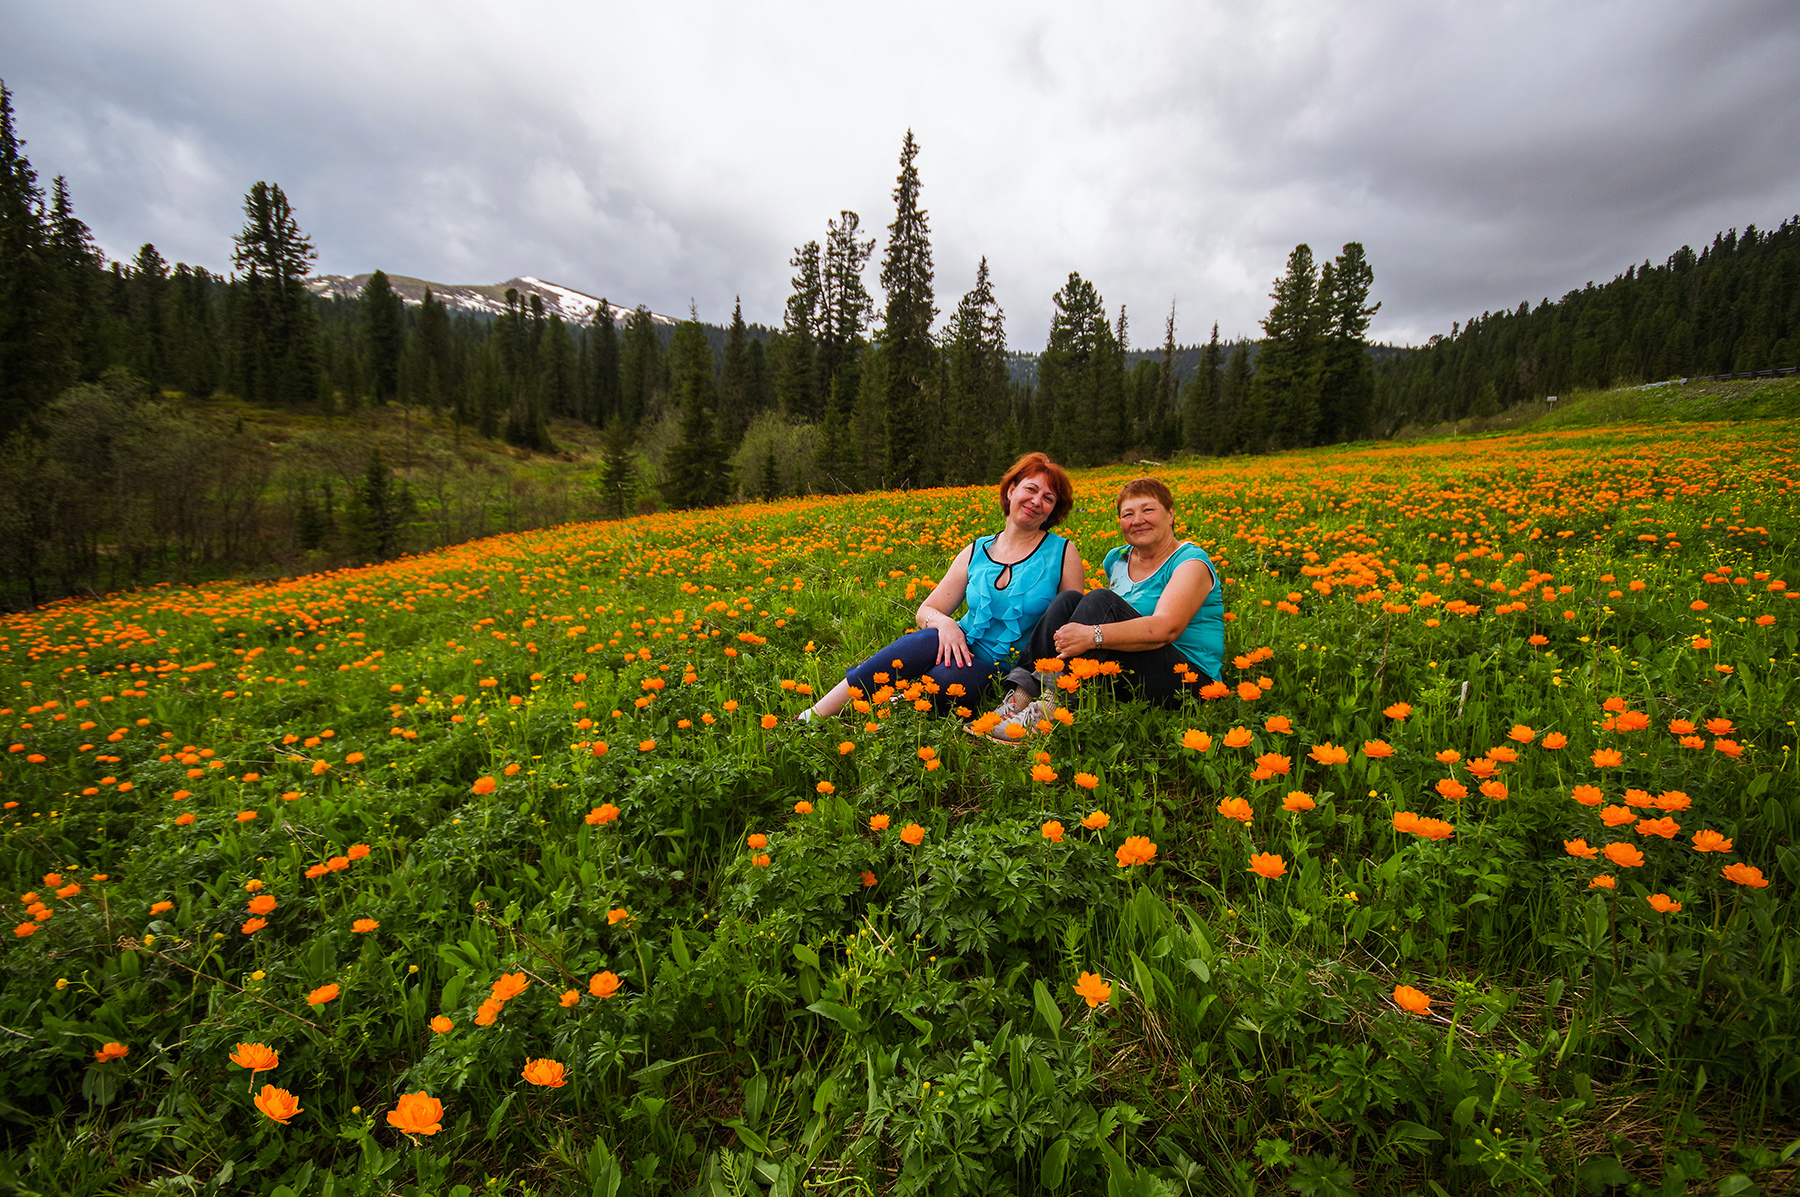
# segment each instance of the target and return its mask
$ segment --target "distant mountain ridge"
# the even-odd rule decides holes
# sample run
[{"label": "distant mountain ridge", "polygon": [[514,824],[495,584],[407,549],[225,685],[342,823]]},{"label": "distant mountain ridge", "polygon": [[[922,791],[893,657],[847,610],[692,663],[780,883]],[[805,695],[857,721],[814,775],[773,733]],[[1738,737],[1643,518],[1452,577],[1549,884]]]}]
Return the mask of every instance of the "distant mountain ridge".
[{"label": "distant mountain ridge", "polygon": [[[421,305],[427,289],[451,310],[499,316],[505,309],[505,292],[513,288],[528,302],[530,295],[539,295],[547,314],[555,314],[571,324],[588,324],[603,300],[588,294],[527,275],[490,285],[444,284],[390,273],[387,277],[392,288],[408,305]],[[332,298],[356,298],[370,279],[370,272],[353,276],[323,275],[308,277],[303,283],[317,296]],[[632,309],[608,302],[615,324],[631,314]],[[677,319],[652,312],[652,320],[660,325],[675,326]]]}]

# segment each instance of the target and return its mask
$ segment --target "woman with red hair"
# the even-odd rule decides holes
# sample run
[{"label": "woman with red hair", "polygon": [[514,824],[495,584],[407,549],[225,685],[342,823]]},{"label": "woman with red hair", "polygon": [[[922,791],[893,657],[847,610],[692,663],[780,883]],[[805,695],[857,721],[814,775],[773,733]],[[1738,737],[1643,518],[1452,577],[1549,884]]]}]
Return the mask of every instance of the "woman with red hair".
[{"label": "woman with red hair", "polygon": [[[868,697],[885,685],[899,688],[905,678],[922,678],[939,714],[955,711],[966,717],[996,676],[1018,659],[1033,629],[1060,591],[1080,591],[1084,580],[1081,558],[1072,541],[1050,534],[1072,508],[1073,490],[1067,472],[1040,452],[1021,457],[999,483],[999,506],[1006,522],[1000,532],[965,545],[916,614],[917,627],[846,672],[846,678],[797,717],[803,721],[836,715],[856,693]],[[968,608],[960,620],[953,615],[966,602]]]}]

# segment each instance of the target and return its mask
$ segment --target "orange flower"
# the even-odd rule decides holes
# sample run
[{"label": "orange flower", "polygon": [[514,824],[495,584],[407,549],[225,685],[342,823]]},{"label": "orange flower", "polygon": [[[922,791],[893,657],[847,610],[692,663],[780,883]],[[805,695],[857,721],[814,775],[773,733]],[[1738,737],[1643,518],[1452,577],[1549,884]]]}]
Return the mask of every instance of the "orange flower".
[{"label": "orange flower", "polygon": [[1262,689],[1253,682],[1243,682],[1238,685],[1237,692],[1240,699],[1245,702],[1253,702],[1262,696]]},{"label": "orange flower", "polygon": [[620,978],[610,971],[603,971],[593,975],[590,979],[588,990],[591,995],[601,999],[608,999],[616,995],[620,989],[622,984]]},{"label": "orange flower", "polygon": [[1041,825],[1040,831],[1042,838],[1057,843],[1063,842],[1065,833],[1063,825],[1058,821],[1047,821]]},{"label": "orange flower", "polygon": [[1103,830],[1110,824],[1110,815],[1103,811],[1094,810],[1082,820],[1083,827],[1091,831]]},{"label": "orange flower", "polygon": [[1265,753],[1258,756],[1255,769],[1251,776],[1256,779],[1264,779],[1280,775],[1285,775],[1290,771],[1291,762],[1289,757],[1275,753]]},{"label": "orange flower", "polygon": [[1480,788],[1483,795],[1494,801],[1505,801],[1509,796],[1509,792],[1507,787],[1504,783],[1497,780],[1486,780],[1481,783]]},{"label": "orange flower", "polygon": [[1672,813],[1684,811],[1690,808],[1692,804],[1691,798],[1683,791],[1666,791],[1655,799],[1654,805],[1661,810]]},{"label": "orange flower", "polygon": [[878,814],[869,818],[869,826],[872,831],[880,832],[887,829],[890,825],[890,817],[886,814]]},{"label": "orange flower", "polygon": [[369,933],[377,929],[380,925],[377,920],[370,918],[363,918],[353,921],[352,931],[356,933]]},{"label": "orange flower", "polygon": [[1509,738],[1519,743],[1530,744],[1536,737],[1537,733],[1529,725],[1515,724],[1508,733]]},{"label": "orange flower", "polygon": [[761,833],[752,833],[747,838],[746,842],[748,847],[759,850],[765,848],[768,842],[766,834]]},{"label": "orange flower", "polygon": [[546,1058],[534,1059],[528,1058],[522,1071],[522,1078],[528,1082],[539,1086],[555,1088],[566,1086],[565,1065]]},{"label": "orange flower", "polygon": [[1759,868],[1741,863],[1733,863],[1723,867],[1722,874],[1726,879],[1738,884],[1754,888],[1768,887],[1769,883],[1763,876]]},{"label": "orange flower", "polygon": [[1147,864],[1155,857],[1158,846],[1143,836],[1130,836],[1115,851],[1118,867],[1124,868],[1140,864]]},{"label": "orange flower", "polygon": [[359,843],[350,845],[346,852],[346,856],[353,861],[365,858],[371,853],[370,845]]},{"label": "orange flower", "polygon": [[248,908],[251,913],[260,915],[272,912],[278,905],[277,899],[273,895],[259,894],[248,902]]},{"label": "orange flower", "polygon": [[476,781],[471,788],[473,793],[477,795],[487,795],[493,793],[497,786],[497,779],[492,776],[483,776]]},{"label": "orange flower", "polygon": [[1181,743],[1181,747],[1201,753],[1208,752],[1212,746],[1212,738],[1208,733],[1195,729],[1187,729],[1184,733]]},{"label": "orange flower", "polygon": [[1589,859],[1597,859],[1599,855],[1599,850],[1588,845],[1584,838],[1583,839],[1569,840],[1564,841],[1565,850],[1569,855]]},{"label": "orange flower", "polygon": [[804,815],[812,812],[814,808],[810,802],[805,800],[799,800],[794,805],[793,809],[796,814]]},{"label": "orange flower", "polygon": [[605,803],[594,808],[583,818],[588,825],[603,825],[617,820],[621,814],[618,807],[611,803]]},{"label": "orange flower", "polygon": [[429,1025],[431,1030],[437,1034],[444,1034],[454,1029],[454,1022],[442,1014],[433,1017]]},{"label": "orange flower", "polygon": [[1266,853],[1253,853],[1249,858],[1249,864],[1247,870],[1253,872],[1266,879],[1280,879],[1287,870],[1283,857],[1278,854]]},{"label": "orange flower", "polygon": [[1059,775],[1047,764],[1038,764],[1033,766],[1031,773],[1033,780],[1044,783],[1054,782]]},{"label": "orange flower", "polygon": [[1735,759],[1742,756],[1743,752],[1742,746],[1734,740],[1721,738],[1714,740],[1712,747],[1717,751]]},{"label": "orange flower", "polygon": [[1090,1009],[1110,1001],[1112,986],[1103,980],[1099,975],[1087,972],[1080,972],[1077,981],[1072,987],[1077,994],[1083,998]]},{"label": "orange flower", "polygon": [[1079,772],[1072,779],[1076,786],[1086,789],[1091,790],[1097,787],[1099,780],[1097,776],[1091,773]]},{"label": "orange flower", "polygon": [[309,992],[305,999],[307,1004],[313,1006],[320,1006],[328,1003],[338,998],[341,992],[340,986],[336,983],[328,983]]},{"label": "orange flower", "polygon": [[502,1002],[508,1001],[521,994],[528,988],[530,981],[523,971],[502,975],[491,985],[491,995],[494,1000]]},{"label": "orange flower", "polygon": [[1416,831],[1420,817],[1412,812],[1403,810],[1395,813],[1391,819],[1392,825],[1396,831],[1409,834]]},{"label": "orange flower", "polygon": [[1682,908],[1682,903],[1673,900],[1665,893],[1656,893],[1648,896],[1646,900],[1656,912],[1667,914],[1680,912]]},{"label": "orange flower", "polygon": [[1295,791],[1285,795],[1282,806],[1283,810],[1292,813],[1301,813],[1315,808],[1315,802],[1310,796],[1303,792]]},{"label": "orange flower", "polygon": [[1635,829],[1638,834],[1645,835],[1655,835],[1667,839],[1672,839],[1680,831],[1680,826],[1672,818],[1666,817],[1656,819],[1639,819]]},{"label": "orange flower", "polygon": [[1240,797],[1228,797],[1220,800],[1216,808],[1220,814],[1226,818],[1237,820],[1247,825],[1253,821],[1253,810],[1247,801]]},{"label": "orange flower", "polygon": [[484,1027],[492,1025],[497,1019],[503,1008],[504,1004],[491,998],[482,1002],[475,1017],[475,1025]]},{"label": "orange flower", "polygon": [[1619,767],[1623,764],[1622,754],[1618,750],[1612,749],[1596,749],[1591,754],[1591,760],[1596,767],[1606,768]]},{"label": "orange flower", "polygon": [[1702,830],[1697,832],[1691,837],[1696,851],[1703,852],[1728,852],[1732,850],[1733,840],[1725,837],[1720,833],[1710,830]]},{"label": "orange flower", "polygon": [[1490,778],[1498,772],[1499,766],[1495,761],[1485,757],[1470,759],[1465,766],[1471,774],[1478,779],[1485,779]]},{"label": "orange flower", "polygon": [[1515,763],[1518,758],[1517,750],[1507,746],[1497,746],[1488,750],[1486,755],[1489,760],[1505,764]]},{"label": "orange flower", "polygon": [[638,750],[643,753],[647,753],[653,751],[657,745],[655,739],[647,739],[640,742],[638,746]]},{"label": "orange flower", "polygon": [[1601,804],[1604,799],[1603,792],[1597,787],[1590,785],[1578,785],[1572,788],[1571,795],[1573,800],[1585,806],[1596,806]]},{"label": "orange flower", "polygon": [[115,1041],[109,1041],[94,1053],[97,1062],[104,1063],[129,1055],[130,1048],[125,1044]]},{"label": "orange flower", "polygon": [[1292,734],[1293,730],[1288,717],[1276,715],[1269,718],[1265,721],[1265,730],[1276,734]]},{"label": "orange flower", "polygon": [[1411,714],[1413,709],[1410,704],[1403,702],[1397,702],[1384,709],[1383,714],[1388,717],[1397,721],[1403,721]]},{"label": "orange flower", "polygon": [[1605,855],[1614,865],[1624,868],[1641,867],[1645,862],[1643,855],[1636,847],[1624,842],[1617,842],[1606,845],[1603,850]]},{"label": "orange flower", "polygon": [[1542,748],[1554,750],[1565,747],[1568,742],[1567,736],[1559,732],[1552,732],[1545,735],[1541,744]]},{"label": "orange flower", "polygon": [[1451,801],[1459,801],[1466,797],[1468,793],[1467,788],[1453,778],[1445,778],[1438,781],[1435,786],[1436,791],[1444,798]]},{"label": "orange flower", "polygon": [[1391,745],[1381,740],[1366,740],[1362,749],[1364,756],[1370,759],[1381,759],[1391,757],[1395,751]]},{"label": "orange flower", "polygon": [[154,915],[159,914],[174,908],[174,902],[165,900],[153,904],[149,909],[149,914]]},{"label": "orange flower", "polygon": [[1716,717],[1705,721],[1704,727],[1708,733],[1715,736],[1722,736],[1729,735],[1736,731],[1735,724],[1730,718]]},{"label": "orange flower", "polygon": [[861,870],[861,879],[862,885],[866,888],[874,887],[879,881],[874,874],[868,870]]},{"label": "orange flower", "polygon": [[266,1083],[252,1101],[255,1107],[266,1116],[280,1124],[287,1125],[290,1119],[303,1111],[296,1097],[290,1092]]},{"label": "orange flower", "polygon": [[900,837],[907,844],[915,846],[921,844],[925,836],[925,832],[921,825],[910,823],[901,830]]},{"label": "orange flower", "polygon": [[268,926],[266,918],[254,917],[245,921],[241,927],[241,932],[246,935],[255,933]]},{"label": "orange flower", "polygon": [[441,1131],[442,1103],[421,1091],[400,1096],[394,1110],[388,1112],[386,1117],[389,1124],[407,1135],[432,1135]]},{"label": "orange flower", "polygon": [[1313,747],[1308,755],[1320,765],[1335,765],[1347,763],[1348,754],[1345,749],[1327,742]]},{"label": "orange flower", "polygon": [[1444,764],[1452,764],[1461,759],[1461,753],[1454,749],[1444,749],[1435,754],[1435,759]]},{"label": "orange flower", "polygon": [[761,726],[764,730],[769,730],[775,728],[779,723],[779,718],[775,715],[771,713],[765,713],[761,718],[760,722]]},{"label": "orange flower", "polygon": [[1223,743],[1228,747],[1241,747],[1250,744],[1252,740],[1252,734],[1248,729],[1241,727],[1234,727],[1224,734]]},{"label": "orange flower", "polygon": [[1676,718],[1671,720],[1668,726],[1670,732],[1678,736],[1692,735],[1697,729],[1694,723],[1685,719]]},{"label": "orange flower", "polygon": [[855,746],[853,742],[847,741],[842,741],[838,746],[839,755],[847,755],[851,753],[855,750]]},{"label": "orange flower", "polygon": [[1612,889],[1616,888],[1616,881],[1612,876],[1603,874],[1595,877],[1589,883],[1589,888],[1593,889],[1597,888]]},{"label": "orange flower", "polygon": [[1393,991],[1392,999],[1397,1006],[1409,1013],[1423,1016],[1427,1013],[1433,999],[1414,987],[1399,984]]}]

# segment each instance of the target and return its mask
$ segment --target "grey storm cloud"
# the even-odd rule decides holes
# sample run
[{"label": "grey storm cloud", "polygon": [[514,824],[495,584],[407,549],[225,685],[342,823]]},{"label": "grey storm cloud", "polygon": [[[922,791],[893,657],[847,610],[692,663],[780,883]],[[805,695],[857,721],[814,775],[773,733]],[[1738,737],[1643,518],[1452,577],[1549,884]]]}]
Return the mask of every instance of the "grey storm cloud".
[{"label": "grey storm cloud", "polygon": [[1254,334],[1290,248],[1304,240],[1322,257],[1359,239],[1376,270],[1377,337],[1413,344],[1471,315],[1557,295],[1751,222],[1769,226],[1800,211],[1800,95],[1790,67],[1800,49],[1800,6],[1772,1],[1457,4],[1414,0],[1123,5],[918,3],[910,6],[512,3],[148,3],[5,0],[0,69],[40,176],[67,175],[78,211],[114,258],[152,240],[167,258],[227,270],[244,192],[259,178],[282,184],[330,273],[382,270],[448,282],[492,282],[524,273],[661,311],[722,321],[739,295],[750,320],[778,323],[795,245],[823,235],[828,218],[852,208],[875,233],[888,222],[900,138],[913,129],[933,232],[940,306],[949,309],[986,255],[1017,347],[1041,346],[1055,289],[1075,270],[1131,311],[1135,344],[1156,342],[1171,303],[1184,341]]}]

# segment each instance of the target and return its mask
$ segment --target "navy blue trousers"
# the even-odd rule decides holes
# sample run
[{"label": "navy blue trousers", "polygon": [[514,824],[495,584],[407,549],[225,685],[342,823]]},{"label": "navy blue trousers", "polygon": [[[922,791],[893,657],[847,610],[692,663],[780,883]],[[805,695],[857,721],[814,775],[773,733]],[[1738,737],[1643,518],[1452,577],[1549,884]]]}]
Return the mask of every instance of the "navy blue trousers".
[{"label": "navy blue trousers", "polygon": [[[888,684],[899,688],[908,680],[929,677],[938,685],[938,694],[927,694],[938,714],[949,714],[959,705],[976,711],[1001,667],[1000,663],[985,661],[976,653],[971,667],[937,664],[939,637],[935,628],[907,633],[860,664],[847,670],[845,675],[850,684],[863,692],[865,698],[885,683],[875,680],[876,673],[886,674]],[[960,684],[965,692],[960,697],[946,693],[952,684]]]}]

